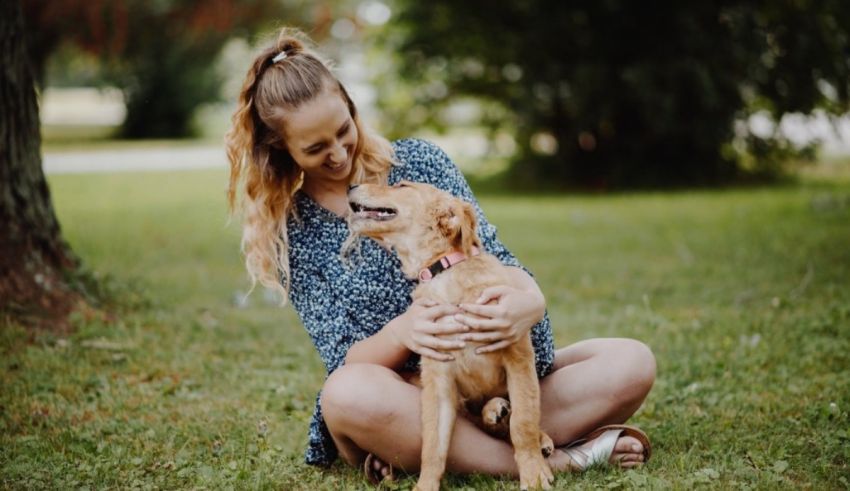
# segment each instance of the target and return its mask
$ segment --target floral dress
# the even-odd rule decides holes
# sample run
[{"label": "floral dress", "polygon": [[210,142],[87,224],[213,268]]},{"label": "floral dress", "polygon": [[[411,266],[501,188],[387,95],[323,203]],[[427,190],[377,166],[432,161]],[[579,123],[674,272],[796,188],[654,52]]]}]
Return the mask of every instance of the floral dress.
[{"label": "floral dress", "polygon": [[[347,261],[341,259],[340,250],[348,234],[347,221],[315,203],[304,192],[295,193],[296,217],[288,220],[289,258],[291,275],[290,300],[326,367],[328,375],[341,366],[349,349],[353,344],[378,332],[391,320],[406,311],[411,303],[411,294],[417,282],[405,277],[397,257],[370,239],[363,239],[354,259]],[[482,246],[506,265],[523,267],[497,238],[496,228],[486,220],[465,179],[457,167],[440,148],[431,143],[416,139],[405,139],[394,142],[395,162],[388,176],[389,185],[405,180],[431,184],[471,203],[476,211]],[[337,458],[337,450],[322,417],[319,397],[309,427],[309,441],[305,457],[307,463],[315,465],[330,465]],[[540,378],[551,371],[554,355],[552,332],[547,314],[532,330],[537,374]],[[405,366],[405,370],[418,370],[419,360],[414,353]]]}]

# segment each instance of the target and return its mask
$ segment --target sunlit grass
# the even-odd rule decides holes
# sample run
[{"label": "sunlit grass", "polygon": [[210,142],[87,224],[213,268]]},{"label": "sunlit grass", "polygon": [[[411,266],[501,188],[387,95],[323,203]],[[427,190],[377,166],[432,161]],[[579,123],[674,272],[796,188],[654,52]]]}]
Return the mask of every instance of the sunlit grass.
[{"label": "sunlit grass", "polygon": [[[558,477],[557,488],[762,488],[847,488],[850,448],[850,186],[843,181],[771,189],[581,197],[482,197],[482,204],[504,240],[536,276],[546,294],[559,345],[594,336],[627,336],[644,340],[656,353],[660,369],[656,387],[633,421],[648,430],[656,450],[649,466],[635,472],[601,471]],[[49,180],[65,236],[91,269],[116,281],[136,302],[111,325],[78,319],[79,330],[67,339],[43,334],[29,345],[22,329],[3,327],[0,409],[0,481],[6,488],[173,488],[361,489],[367,486],[359,471],[338,465],[325,472],[302,464],[308,417],[325,374],[295,315],[254,293],[246,307],[237,306],[248,285],[238,250],[238,224],[227,225],[222,171],[164,173],[54,176]],[[478,476],[448,478],[446,489],[514,489],[517,484]],[[412,488],[413,478],[399,482],[398,489]]]}]

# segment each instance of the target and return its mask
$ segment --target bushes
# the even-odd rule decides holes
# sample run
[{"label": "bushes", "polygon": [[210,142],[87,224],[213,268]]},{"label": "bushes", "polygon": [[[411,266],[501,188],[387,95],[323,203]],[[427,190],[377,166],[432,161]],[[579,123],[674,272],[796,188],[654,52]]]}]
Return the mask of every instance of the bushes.
[{"label": "bushes", "polygon": [[[472,96],[499,102],[511,116],[496,123],[516,136],[518,145],[513,167],[514,181],[601,188],[716,184],[742,178],[753,169],[761,176],[775,174],[787,152],[763,151],[783,146],[775,137],[761,138],[746,131],[736,135],[732,123],[759,109],[767,109],[775,119],[790,111],[810,112],[819,106],[836,115],[847,111],[850,74],[850,5],[839,0],[816,2],[774,2],[759,5],[744,1],[652,4],[614,0],[603,2],[562,2],[555,0],[509,2],[496,6],[482,0],[463,2],[440,0],[429,2],[401,1],[396,30],[386,33],[386,43],[397,51],[403,77],[414,86],[415,101],[422,109],[399,111],[399,116],[420,115],[423,108],[431,119],[439,119],[440,110],[458,96]],[[443,90],[428,90],[433,83],[445,83]],[[746,154],[751,165],[740,165]]]}]

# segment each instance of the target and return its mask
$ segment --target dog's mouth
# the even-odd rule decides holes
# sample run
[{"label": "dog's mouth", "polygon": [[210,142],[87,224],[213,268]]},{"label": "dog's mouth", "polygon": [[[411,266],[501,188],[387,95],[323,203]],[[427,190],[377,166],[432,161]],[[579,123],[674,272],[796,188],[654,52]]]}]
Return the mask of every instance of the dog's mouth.
[{"label": "dog's mouth", "polygon": [[362,204],[351,201],[349,205],[356,219],[364,219],[380,221],[386,221],[395,218],[397,214],[397,210],[392,208],[380,207],[369,207]]}]

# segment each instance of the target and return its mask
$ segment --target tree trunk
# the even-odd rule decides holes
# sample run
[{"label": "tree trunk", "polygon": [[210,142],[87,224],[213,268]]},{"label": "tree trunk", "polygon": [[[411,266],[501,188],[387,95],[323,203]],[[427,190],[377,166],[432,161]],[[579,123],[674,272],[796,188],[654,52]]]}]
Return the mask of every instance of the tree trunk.
[{"label": "tree trunk", "polygon": [[0,118],[0,316],[0,326],[13,322],[62,330],[67,328],[66,315],[80,305],[83,299],[68,283],[79,267],[79,261],[62,237],[42,168],[38,107],[30,61],[26,56],[25,29],[19,0],[0,0]]}]

